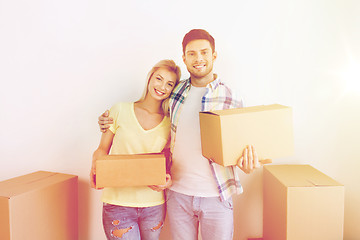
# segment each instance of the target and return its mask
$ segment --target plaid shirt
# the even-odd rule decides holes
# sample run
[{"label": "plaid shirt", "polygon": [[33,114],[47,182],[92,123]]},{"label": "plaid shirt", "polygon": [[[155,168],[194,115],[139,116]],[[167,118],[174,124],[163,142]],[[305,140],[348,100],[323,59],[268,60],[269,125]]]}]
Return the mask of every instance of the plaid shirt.
[{"label": "plaid shirt", "polygon": [[[224,109],[243,107],[243,102],[232,92],[230,88],[223,83],[219,78],[217,78],[206,86],[206,92],[202,99],[201,111],[223,110]],[[217,183],[221,199],[226,201],[233,193],[239,194],[243,191],[235,166],[224,167],[213,162],[214,161],[209,161],[213,173]],[[189,79],[181,81],[174,89],[170,97],[170,106],[171,128],[171,141],[170,150],[173,152],[175,141],[176,131],[183,104],[191,87],[190,78]]]}]

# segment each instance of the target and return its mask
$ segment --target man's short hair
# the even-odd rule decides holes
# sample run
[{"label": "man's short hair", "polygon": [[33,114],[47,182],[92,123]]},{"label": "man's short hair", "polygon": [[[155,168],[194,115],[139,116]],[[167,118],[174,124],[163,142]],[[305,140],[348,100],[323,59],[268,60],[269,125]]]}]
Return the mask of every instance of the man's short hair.
[{"label": "man's short hair", "polygon": [[182,44],[183,50],[183,54],[185,54],[185,49],[187,44],[192,41],[195,40],[205,40],[209,41],[213,53],[215,50],[215,41],[213,37],[205,30],[201,29],[193,29],[184,36]]}]

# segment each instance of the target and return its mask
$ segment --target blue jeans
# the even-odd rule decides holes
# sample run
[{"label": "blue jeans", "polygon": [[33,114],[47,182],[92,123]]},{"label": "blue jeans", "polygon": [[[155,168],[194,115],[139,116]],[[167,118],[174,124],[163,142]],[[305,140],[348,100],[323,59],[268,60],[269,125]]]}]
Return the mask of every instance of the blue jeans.
[{"label": "blue jeans", "polygon": [[199,197],[189,196],[169,190],[167,192],[167,217],[169,221],[171,230],[172,240],[198,240],[199,224],[200,226],[202,240],[233,240],[233,207],[232,200],[226,201],[221,201],[219,197]]},{"label": "blue jeans", "polygon": [[165,216],[165,204],[160,205],[152,207],[139,208],[133,207],[127,207],[103,203],[103,225],[106,236],[108,240],[118,239],[129,240],[158,240]]}]

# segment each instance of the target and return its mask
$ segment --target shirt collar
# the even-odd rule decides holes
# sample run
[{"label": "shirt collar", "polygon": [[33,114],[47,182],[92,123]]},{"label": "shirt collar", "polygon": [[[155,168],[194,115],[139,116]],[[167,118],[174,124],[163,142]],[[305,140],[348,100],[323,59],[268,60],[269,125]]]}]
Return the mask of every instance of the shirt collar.
[{"label": "shirt collar", "polygon": [[[219,78],[217,74],[213,74],[215,75],[215,80],[214,80],[207,85],[206,88],[209,88],[213,90],[217,88],[218,86],[222,84],[222,82],[220,78]],[[191,86],[191,82],[189,77],[186,81],[186,88],[190,88]]]},{"label": "shirt collar", "polygon": [[215,89],[222,83],[220,78],[219,78],[217,74],[215,74],[215,80],[214,80],[207,85],[207,88],[211,88],[213,90]]}]

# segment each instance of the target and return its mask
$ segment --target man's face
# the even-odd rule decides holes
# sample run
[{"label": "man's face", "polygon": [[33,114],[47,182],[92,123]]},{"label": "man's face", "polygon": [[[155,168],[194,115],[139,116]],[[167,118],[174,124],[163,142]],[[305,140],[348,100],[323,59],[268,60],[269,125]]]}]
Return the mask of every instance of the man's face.
[{"label": "man's face", "polygon": [[217,56],[216,52],[213,52],[210,43],[206,40],[201,39],[199,40],[194,40],[190,42],[186,45],[185,52],[183,56],[183,60],[192,78],[200,79],[206,77],[210,77],[209,74],[211,74],[211,79],[212,77],[213,64]]}]

